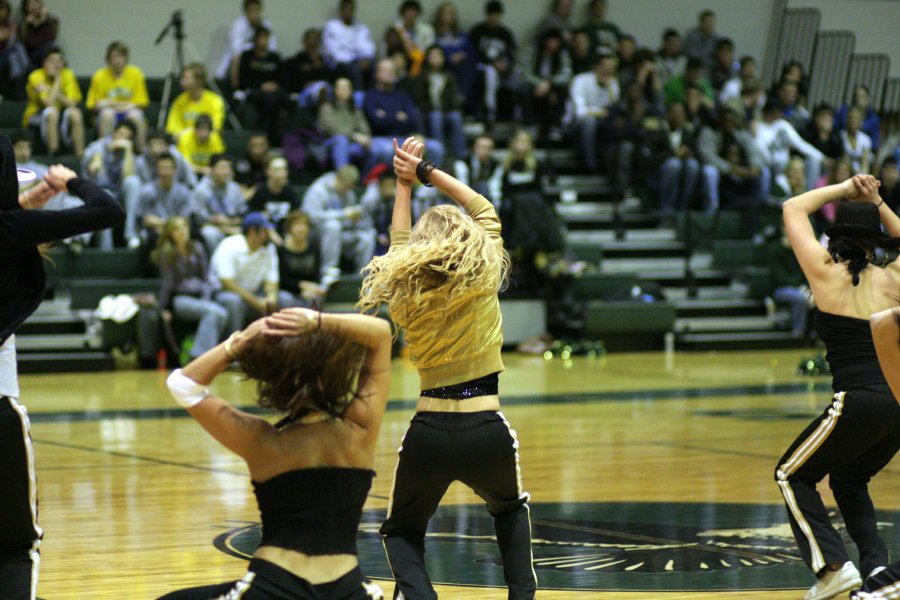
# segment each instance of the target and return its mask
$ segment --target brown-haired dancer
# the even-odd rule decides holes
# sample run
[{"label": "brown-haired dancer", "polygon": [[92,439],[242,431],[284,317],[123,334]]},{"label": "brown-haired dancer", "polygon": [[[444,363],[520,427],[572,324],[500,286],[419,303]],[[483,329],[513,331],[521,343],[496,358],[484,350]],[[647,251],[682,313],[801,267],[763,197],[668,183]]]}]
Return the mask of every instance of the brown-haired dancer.
[{"label": "brown-haired dancer", "polygon": [[[870,322],[874,343],[881,367],[895,399],[900,398],[900,308],[895,307],[878,313],[872,316]],[[900,560],[883,569],[879,568],[869,575],[861,588],[851,593],[850,598],[854,600],[886,600],[900,598]]]},{"label": "brown-haired dancer", "polygon": [[[386,404],[390,380],[391,330],[386,320],[363,315],[321,313],[303,308],[291,308],[258,320],[170,375],[167,384],[174,398],[219,442],[247,462],[262,521],[262,540],[242,580],[172,592],[163,600],[206,600],[214,598],[240,598],[244,600],[357,600],[383,598],[381,589],[365,580],[358,565],[356,538],[364,504],[372,482],[375,448]],[[275,424],[235,408],[206,388],[234,361],[238,361],[246,376],[257,383],[258,405],[278,411],[285,417]]]},{"label": "brown-haired dancer", "polygon": [[[785,202],[783,210],[785,230],[818,307],[814,326],[826,346],[828,360],[833,376],[833,397],[829,406],[795,439],[779,462],[774,475],[786,503],[790,523],[802,557],[818,579],[805,596],[806,600],[828,600],[862,585],[862,578],[875,576],[888,564],[888,551],[877,530],[877,519],[867,486],[870,479],[889,463],[900,447],[900,409],[879,366],[869,321],[873,314],[897,306],[900,287],[900,262],[895,260],[882,269],[871,266],[876,249],[900,247],[900,220],[878,195],[878,182],[870,175],[858,175],[843,182],[806,192]],[[859,550],[859,570],[854,566],[815,486],[826,476],[848,532]],[[827,250],[819,243],[808,218],[826,203],[839,201],[834,226],[825,231],[829,238]]]},{"label": "brown-haired dancer", "polygon": [[[37,494],[33,451],[25,407],[18,402],[19,394],[14,333],[19,325],[34,312],[44,297],[46,278],[39,246],[77,235],[106,229],[124,221],[125,213],[113,197],[94,183],[77,177],[74,171],[60,165],[51,166],[41,182],[20,195],[19,183],[35,180],[35,173],[17,170],[12,145],[4,135],[0,140],[0,487],[3,491],[0,495],[0,594],[7,600],[35,599],[42,531],[37,522]],[[54,196],[64,190],[82,199],[84,206],[58,211],[38,211]]]},{"label": "brown-haired dancer", "polygon": [[[424,564],[424,538],[428,522],[451,482],[462,481],[484,499],[494,524],[510,600],[533,600],[537,584],[532,559],[528,494],[522,490],[516,434],[500,410],[497,378],[504,367],[501,359],[502,333],[498,291],[504,286],[510,262],[500,236],[501,224],[490,201],[422,158],[425,145],[409,137],[400,149],[394,139],[397,188],[392,217],[391,246],[387,254],[374,258],[366,268],[359,308],[372,311],[385,304],[391,317],[403,329],[421,380],[421,391],[415,415],[402,441],[387,516],[380,530],[396,583],[394,598],[437,599]],[[428,209],[411,228],[410,191],[416,179],[447,194],[460,206],[440,205]]]}]

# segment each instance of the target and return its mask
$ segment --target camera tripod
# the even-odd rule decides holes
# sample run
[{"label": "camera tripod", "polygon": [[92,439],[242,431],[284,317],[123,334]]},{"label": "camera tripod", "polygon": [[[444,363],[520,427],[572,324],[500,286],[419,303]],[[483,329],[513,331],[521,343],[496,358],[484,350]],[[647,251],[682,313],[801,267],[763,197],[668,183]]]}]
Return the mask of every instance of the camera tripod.
[{"label": "camera tripod", "polygon": [[[163,131],[169,109],[172,90],[175,82],[184,68],[184,54],[185,48],[189,51],[192,59],[203,63],[202,56],[193,44],[187,39],[184,33],[184,23],[182,10],[175,10],[172,14],[169,21],[156,38],[154,45],[159,45],[171,30],[175,43],[170,56],[169,67],[164,84],[160,110],[157,121],[157,128]],[[211,89],[225,99],[221,89],[213,77],[208,74],[206,82]],[[232,112],[226,111],[226,117],[236,131],[244,128]]]}]

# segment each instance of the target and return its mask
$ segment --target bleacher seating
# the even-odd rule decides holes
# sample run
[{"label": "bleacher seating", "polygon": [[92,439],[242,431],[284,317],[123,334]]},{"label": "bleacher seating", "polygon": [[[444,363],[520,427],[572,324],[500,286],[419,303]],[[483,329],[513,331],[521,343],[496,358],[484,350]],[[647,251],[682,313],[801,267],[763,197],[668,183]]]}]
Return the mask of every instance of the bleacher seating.
[{"label": "bleacher seating", "polygon": [[[566,259],[586,262],[589,269],[565,288],[586,307],[585,335],[623,336],[620,326],[658,346],[661,332],[675,331],[679,347],[714,347],[746,324],[755,344],[767,339],[778,344],[783,318],[767,316],[761,300],[768,291],[768,272],[747,232],[741,213],[723,210],[714,215],[698,212],[690,213],[690,232],[684,213],[662,223],[644,198],[622,197],[604,175],[584,172],[579,154],[565,141],[544,142],[536,154],[546,169],[543,192],[568,228]],[[837,105],[843,103],[855,83],[865,83],[872,91],[873,105],[895,118],[900,112],[900,79],[891,77],[886,55],[856,53],[856,34],[821,30],[822,16],[816,8],[788,8],[787,0],[774,1],[768,48],[762,77],[766,86],[773,83],[783,63],[797,59],[811,77],[808,106],[825,99]],[[138,253],[119,249],[111,253],[87,248],[78,256],[59,248],[51,253],[53,264],[48,266],[48,276],[58,298],[65,298],[70,310],[91,310],[106,293],[157,292],[158,280],[138,278]],[[360,282],[357,277],[345,277],[333,288],[326,307],[350,309],[356,299]],[[0,101],[0,133],[8,134],[19,128],[26,102],[5,100]],[[147,77],[150,104],[145,113],[151,128],[157,125],[166,77]],[[222,136],[230,154],[243,154],[249,132],[227,121]],[[510,137],[520,124],[496,123],[490,132],[496,143],[495,158],[502,161]],[[662,288],[666,301],[649,303],[627,301],[633,290],[644,287]],[[71,156],[41,156],[43,146],[35,134],[35,161],[60,162],[80,171],[80,163]],[[292,189],[301,199],[307,183],[317,175],[310,170],[291,174]],[[236,102],[226,81],[216,81],[233,112],[247,117],[245,107]],[[483,124],[468,117],[464,128],[469,139],[486,130]],[[295,112],[293,126],[310,124],[313,108]],[[762,225],[772,221],[779,211],[763,209],[758,216]],[[90,76],[83,73],[77,80],[86,95]],[[35,321],[31,334],[53,328]],[[175,80],[169,101],[180,92]],[[88,142],[97,134],[88,128]],[[710,346],[705,346],[705,335],[710,334]]]}]

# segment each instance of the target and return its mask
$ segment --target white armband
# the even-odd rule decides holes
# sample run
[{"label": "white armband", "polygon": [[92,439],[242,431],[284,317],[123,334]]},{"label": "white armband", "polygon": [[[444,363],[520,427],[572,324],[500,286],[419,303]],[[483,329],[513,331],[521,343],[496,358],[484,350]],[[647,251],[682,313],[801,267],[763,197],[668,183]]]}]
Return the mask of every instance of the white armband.
[{"label": "white armband", "polygon": [[190,408],[196,405],[210,394],[209,389],[202,385],[197,383],[183,374],[181,369],[175,369],[167,379],[167,385],[171,394],[179,405],[185,408]]}]

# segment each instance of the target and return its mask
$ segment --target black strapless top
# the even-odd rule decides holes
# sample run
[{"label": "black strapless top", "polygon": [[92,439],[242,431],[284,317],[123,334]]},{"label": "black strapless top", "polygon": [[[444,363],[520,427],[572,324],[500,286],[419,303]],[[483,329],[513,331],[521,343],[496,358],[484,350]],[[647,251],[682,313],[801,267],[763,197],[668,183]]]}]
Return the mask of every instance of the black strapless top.
[{"label": "black strapless top", "polygon": [[826,345],[826,358],[832,371],[834,391],[844,391],[859,387],[888,386],[879,364],[868,320],[832,314],[820,310],[816,313],[815,322],[816,331]]},{"label": "black strapless top", "polygon": [[281,474],[261,483],[253,482],[262,521],[262,545],[294,550],[309,555],[344,554],[357,554],[356,538],[364,504],[374,476],[374,470],[355,468],[323,467],[294,470]]}]

